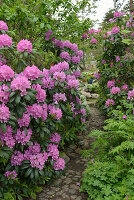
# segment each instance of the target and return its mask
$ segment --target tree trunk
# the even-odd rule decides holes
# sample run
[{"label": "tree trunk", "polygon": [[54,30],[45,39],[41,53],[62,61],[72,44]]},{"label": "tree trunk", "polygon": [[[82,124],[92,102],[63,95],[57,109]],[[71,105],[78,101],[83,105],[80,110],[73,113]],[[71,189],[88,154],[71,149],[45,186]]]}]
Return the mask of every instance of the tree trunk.
[{"label": "tree trunk", "polygon": [[130,0],[130,13],[133,12],[133,0]]}]

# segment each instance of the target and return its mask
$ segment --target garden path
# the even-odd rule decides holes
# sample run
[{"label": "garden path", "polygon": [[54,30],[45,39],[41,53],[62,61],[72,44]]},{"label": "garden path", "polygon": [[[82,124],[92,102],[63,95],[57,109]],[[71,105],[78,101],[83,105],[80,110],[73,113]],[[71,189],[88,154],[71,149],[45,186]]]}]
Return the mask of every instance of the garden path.
[{"label": "garden path", "polygon": [[79,133],[78,138],[78,140],[77,144],[70,145],[69,147],[65,149],[65,152],[69,161],[68,161],[67,165],[67,169],[65,172],[65,176],[62,176],[58,179],[48,186],[45,187],[38,197],[38,200],[87,200],[87,194],[80,192],[79,191],[80,185],[80,181],[82,177],[82,173],[83,173],[85,169],[89,159],[86,159],[81,156],[80,151],[83,149],[89,149],[93,138],[89,138],[89,132],[94,129],[98,129],[102,128],[104,122],[104,118],[105,117],[101,116],[99,110],[94,106],[96,105],[92,104],[90,106],[90,115],[88,118],[86,131],[82,132],[84,133]]}]

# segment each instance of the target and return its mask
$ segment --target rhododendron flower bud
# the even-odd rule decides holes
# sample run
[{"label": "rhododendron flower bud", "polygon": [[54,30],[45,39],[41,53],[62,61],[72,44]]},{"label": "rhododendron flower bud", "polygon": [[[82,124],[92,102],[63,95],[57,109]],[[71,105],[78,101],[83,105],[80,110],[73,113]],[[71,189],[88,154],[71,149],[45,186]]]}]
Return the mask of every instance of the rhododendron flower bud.
[{"label": "rhododendron flower bud", "polygon": [[4,21],[0,21],[0,32],[1,30],[8,31],[8,27],[6,23]]},{"label": "rhododendron flower bud", "polygon": [[17,51],[22,52],[27,51],[28,53],[32,52],[32,43],[30,41],[26,40],[25,41],[24,39],[20,41],[17,45]]}]

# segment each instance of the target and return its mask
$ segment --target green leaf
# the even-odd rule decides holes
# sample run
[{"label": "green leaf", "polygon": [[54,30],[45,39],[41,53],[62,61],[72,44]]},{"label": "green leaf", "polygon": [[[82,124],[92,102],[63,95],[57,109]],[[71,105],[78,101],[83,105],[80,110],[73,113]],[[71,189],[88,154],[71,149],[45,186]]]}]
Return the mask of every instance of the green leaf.
[{"label": "green leaf", "polygon": [[23,200],[23,198],[19,195],[17,195],[18,200]]},{"label": "green leaf", "polygon": [[16,94],[15,90],[14,92],[11,92],[9,96],[9,98],[11,98]]},{"label": "green leaf", "polygon": [[17,119],[12,115],[10,115],[10,120],[17,122]]},{"label": "green leaf", "polygon": [[40,26],[41,29],[44,28],[44,23],[41,23]]},{"label": "green leaf", "polygon": [[15,99],[16,104],[19,104],[21,99],[20,93],[19,95],[18,93]]},{"label": "green leaf", "polygon": [[1,129],[3,133],[6,133],[6,125],[7,124],[3,123],[1,124],[0,125]]},{"label": "green leaf", "polygon": [[35,180],[38,180],[39,176],[38,169],[35,169],[35,175],[34,173],[35,177]]},{"label": "green leaf", "polygon": [[25,177],[31,176],[30,175],[33,171],[33,170],[30,166],[30,169],[29,167],[25,174]]}]

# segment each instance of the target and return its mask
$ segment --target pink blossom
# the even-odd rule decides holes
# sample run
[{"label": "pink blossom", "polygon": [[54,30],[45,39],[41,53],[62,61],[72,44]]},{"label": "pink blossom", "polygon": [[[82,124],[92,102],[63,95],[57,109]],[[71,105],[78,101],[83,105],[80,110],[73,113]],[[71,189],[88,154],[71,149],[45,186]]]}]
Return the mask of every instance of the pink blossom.
[{"label": "pink blossom", "polygon": [[55,119],[60,120],[62,116],[62,112],[60,108],[55,109],[57,108],[54,106],[49,105],[48,107],[49,111],[49,114]]},{"label": "pink blossom", "polygon": [[113,99],[108,99],[105,104],[107,108],[108,107],[111,105],[115,105],[113,104],[115,103]]},{"label": "pink blossom", "polygon": [[24,126],[24,127],[28,127],[30,123],[30,117],[28,113],[23,113],[23,118],[22,119],[20,118],[18,119],[18,123],[20,127],[20,128]]},{"label": "pink blossom", "polygon": [[55,143],[59,143],[61,139],[61,136],[57,133],[56,132],[52,134],[50,139],[51,141],[51,142]]},{"label": "pink blossom", "polygon": [[5,91],[9,89],[9,87],[4,84],[1,86],[0,87],[0,101],[5,104],[9,102],[9,96],[11,92]]},{"label": "pink blossom", "polygon": [[86,110],[83,108],[82,109],[81,107],[80,112],[84,117],[86,114]]},{"label": "pink blossom", "polygon": [[58,102],[62,100],[63,101],[65,102],[67,99],[64,92],[63,94],[61,93],[57,93],[53,95],[53,99],[56,104],[58,104]]},{"label": "pink blossom", "polygon": [[116,56],[116,62],[120,61],[120,56]]},{"label": "pink blossom", "polygon": [[64,42],[61,40],[54,39],[53,41],[56,47],[64,48]]},{"label": "pink blossom", "polygon": [[6,59],[1,56],[3,55],[0,55],[0,66],[1,66],[5,64],[6,64]]},{"label": "pink blossom", "polygon": [[110,88],[114,86],[115,86],[115,80],[112,80],[107,82],[107,87]]},{"label": "pink blossom", "polygon": [[120,29],[117,27],[113,27],[112,32],[114,34],[118,33],[119,31],[120,33]]},{"label": "pink blossom", "polygon": [[17,174],[15,170],[11,171],[6,171],[4,175],[6,176],[4,177],[6,177],[11,180],[11,179],[15,179],[17,176]]},{"label": "pink blossom", "polygon": [[97,44],[97,41],[94,37],[91,41],[91,44]]},{"label": "pink blossom", "polygon": [[42,120],[45,121],[47,118],[47,104],[45,102],[42,106],[43,110],[42,116]]},{"label": "pink blossom", "polygon": [[7,36],[9,35],[3,34],[1,35],[0,36],[0,48],[3,48],[5,46],[11,47],[12,45],[12,41],[11,37]]},{"label": "pink blossom", "polygon": [[73,51],[76,51],[77,53],[78,49],[78,45],[74,43],[73,43],[71,47],[72,52]]},{"label": "pink blossom", "polygon": [[78,70],[77,70],[73,72],[73,75],[76,77],[80,77],[81,76],[81,72]]},{"label": "pink blossom", "polygon": [[48,158],[48,154],[44,151],[44,153],[39,153],[35,155],[31,155],[30,158],[31,167],[34,168],[39,168],[37,169],[42,170],[44,167],[44,165]]},{"label": "pink blossom", "polygon": [[30,41],[26,40],[25,41],[24,39],[20,41],[17,45],[17,51],[22,52],[27,51],[28,53],[32,52],[32,43]]},{"label": "pink blossom", "polygon": [[72,44],[71,42],[67,40],[68,41],[64,41],[64,47],[70,48],[71,50]]},{"label": "pink blossom", "polygon": [[65,80],[66,76],[64,72],[55,72],[53,76],[55,80],[56,79],[57,81],[64,82]]},{"label": "pink blossom", "polygon": [[126,119],[128,117],[125,115],[124,114],[123,119]]},{"label": "pink blossom", "polygon": [[129,91],[127,90],[129,89],[127,84],[123,85],[121,88],[121,90],[125,91]]},{"label": "pink blossom", "polygon": [[83,57],[83,52],[84,51],[80,50],[78,51],[77,52],[77,53],[79,57]]},{"label": "pink blossom", "polygon": [[0,32],[1,30],[8,31],[8,27],[6,23],[4,21],[0,21]]},{"label": "pink blossom", "polygon": [[126,99],[130,99],[128,100],[133,99],[134,99],[134,87],[133,90],[128,92],[128,98]]},{"label": "pink blossom", "polygon": [[46,100],[46,94],[45,90],[41,88],[41,85],[37,84],[36,86],[35,84],[31,87],[36,90],[37,90],[37,94],[35,95],[38,103],[43,102]]},{"label": "pink blossom", "polygon": [[74,88],[78,89],[79,83],[79,81],[77,80],[69,80],[68,83],[68,87],[73,88]]},{"label": "pink blossom", "polygon": [[28,66],[26,67],[23,73],[24,73],[24,76],[31,80],[35,80],[40,77],[40,75],[43,73],[38,69],[39,68],[34,65],[30,66],[32,67]]},{"label": "pink blossom", "polygon": [[2,104],[1,106],[0,104],[0,122],[3,123],[7,123],[8,119],[9,121],[10,116],[10,112],[8,107],[6,106],[4,105],[6,104]]},{"label": "pink blossom", "polygon": [[120,88],[118,87],[112,87],[111,92],[111,94],[117,94],[118,93],[119,95],[120,91]]},{"label": "pink blossom", "polygon": [[7,133],[3,133],[0,127],[0,137],[2,144],[3,147],[4,145],[4,141],[8,147],[12,149],[14,147],[15,143],[15,141],[12,134],[13,130],[11,126],[7,125],[6,132]]},{"label": "pink blossom", "polygon": [[83,40],[85,38],[86,38],[90,37],[86,34],[84,32],[82,35]]},{"label": "pink blossom", "polygon": [[80,57],[78,56],[73,56],[72,58],[72,62],[75,64],[79,64],[80,60]]},{"label": "pink blossom", "polygon": [[64,51],[65,52],[61,52],[60,55],[60,57],[63,59],[69,60],[70,62],[71,59],[71,55],[70,57],[69,53]]},{"label": "pink blossom", "polygon": [[1,67],[0,65],[0,81],[4,82],[5,81],[10,81],[14,76],[14,72],[10,67],[6,65],[2,65]]},{"label": "pink blossom", "polygon": [[43,107],[40,105],[36,103],[31,106],[28,106],[27,109],[28,114],[35,118],[35,119],[40,118],[42,117],[43,113]]},{"label": "pink blossom", "polygon": [[52,30],[48,30],[48,32],[46,32],[46,35],[45,40],[47,40],[47,42],[52,34],[53,36],[53,34]]},{"label": "pink blossom", "polygon": [[27,89],[31,88],[31,85],[30,80],[29,82],[27,78],[23,76],[20,76],[15,78],[14,79],[11,83],[11,89],[14,91],[18,90],[21,91],[20,95],[23,96],[27,94],[26,92],[26,88]]},{"label": "pink blossom", "polygon": [[20,166],[21,165],[23,160],[24,160],[24,156],[21,152],[17,151],[14,151],[12,156],[11,157],[11,165],[14,166]]},{"label": "pink blossom", "polygon": [[15,139],[17,143],[21,143],[21,145],[24,145],[29,142],[30,139],[32,134],[32,130],[31,129],[27,129],[27,134],[24,130],[22,131],[19,129],[17,129],[17,132],[14,136]]},{"label": "pink blossom", "polygon": [[57,170],[64,170],[65,166],[65,160],[62,158],[58,158],[54,164],[54,169]]},{"label": "pink blossom", "polygon": [[52,160],[57,160],[59,156],[59,154],[58,145],[53,144],[49,144],[48,148],[47,149],[48,153],[49,151],[48,155],[52,157]]},{"label": "pink blossom", "polygon": [[102,64],[106,64],[106,60],[103,59],[102,62]]}]

